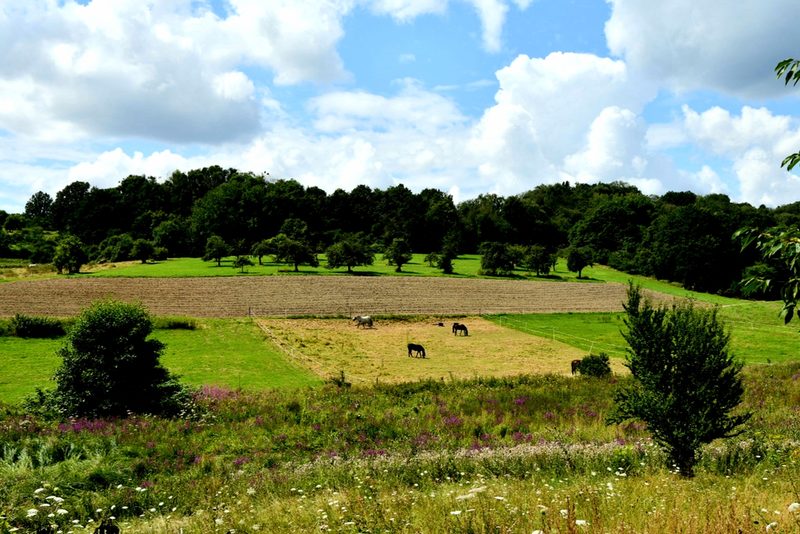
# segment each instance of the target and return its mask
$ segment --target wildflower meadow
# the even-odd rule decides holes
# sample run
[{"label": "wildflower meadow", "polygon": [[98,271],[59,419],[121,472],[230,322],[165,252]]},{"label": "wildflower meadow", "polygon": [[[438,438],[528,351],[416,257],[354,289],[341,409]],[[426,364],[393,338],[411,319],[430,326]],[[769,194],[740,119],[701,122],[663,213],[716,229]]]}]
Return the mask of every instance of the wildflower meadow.
[{"label": "wildflower meadow", "polygon": [[706,446],[693,479],[685,479],[669,466],[642,424],[606,425],[614,389],[628,378],[595,379],[541,375],[463,380],[424,380],[402,384],[345,387],[342,382],[301,389],[251,392],[213,387],[197,388],[186,411],[176,418],[137,416],[52,423],[27,415],[16,406],[4,406],[0,415],[0,532],[91,532],[105,520],[129,533],[275,532],[800,532],[800,363],[746,367],[746,394],[742,409],[755,413],[744,434]]}]

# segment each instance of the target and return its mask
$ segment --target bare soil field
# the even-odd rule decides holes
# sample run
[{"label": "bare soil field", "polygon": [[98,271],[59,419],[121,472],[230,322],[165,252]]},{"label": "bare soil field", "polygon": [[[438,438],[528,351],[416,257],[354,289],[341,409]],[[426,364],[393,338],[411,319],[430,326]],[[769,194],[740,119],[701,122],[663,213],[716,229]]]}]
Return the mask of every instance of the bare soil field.
[{"label": "bare soil field", "polygon": [[333,316],[409,314],[430,315],[474,315],[500,313],[532,313],[621,311],[627,287],[616,283],[543,282],[511,280],[403,277],[329,276],[264,276],[266,277],[176,278],[63,278],[0,283],[0,316],[12,316],[17,313],[71,317],[95,300],[109,298],[141,303],[152,313],[159,316],[240,317],[250,314],[263,317],[314,315]]},{"label": "bare soil field", "polygon": [[[469,336],[452,335],[451,321],[440,327],[432,320],[378,320],[372,328],[356,328],[353,322],[346,319],[258,319],[258,324],[291,360],[324,378],[337,377],[344,371],[346,380],[355,384],[407,382],[422,379],[461,379],[479,376],[507,376],[528,373],[570,374],[570,361],[585,356],[584,352],[571,346],[508,329],[478,317],[458,319],[469,327]],[[410,342],[424,345],[427,358],[408,357],[406,345]],[[620,361],[611,361],[615,373],[625,372]]]}]

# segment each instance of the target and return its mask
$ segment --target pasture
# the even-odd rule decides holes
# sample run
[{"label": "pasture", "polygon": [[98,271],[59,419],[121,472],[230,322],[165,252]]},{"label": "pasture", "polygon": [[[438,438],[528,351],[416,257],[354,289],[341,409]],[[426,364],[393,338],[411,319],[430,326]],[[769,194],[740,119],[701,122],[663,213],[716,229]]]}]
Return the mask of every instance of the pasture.
[{"label": "pasture", "polygon": [[[333,377],[344,371],[346,379],[354,384],[395,383],[431,379],[440,380],[465,379],[486,376],[502,377],[523,374],[570,374],[570,360],[586,355],[581,351],[568,345],[505,328],[483,318],[471,317],[456,319],[469,327],[469,336],[454,336],[451,329],[453,320],[445,320],[444,327],[438,327],[434,318],[376,320],[374,328],[358,329],[348,319],[262,319],[256,320],[275,344],[283,348],[288,357],[322,377]],[[427,358],[408,357],[406,345],[410,342],[424,345]],[[613,362],[615,372],[624,372],[622,366],[618,360]]]},{"label": "pasture", "polygon": [[[277,348],[266,340],[264,334],[247,319],[204,319],[196,321],[198,326],[196,330],[155,330],[153,337],[165,343],[166,348],[160,362],[172,372],[178,374],[185,383],[197,386],[205,385],[235,389],[261,390],[272,388],[292,388],[319,384],[323,380],[306,368],[297,366]],[[37,387],[45,388],[54,386],[50,379],[62,360],[55,353],[63,343],[63,339],[24,339],[0,336],[0,355],[3,361],[0,376],[0,402],[16,403],[34,392]]]}]

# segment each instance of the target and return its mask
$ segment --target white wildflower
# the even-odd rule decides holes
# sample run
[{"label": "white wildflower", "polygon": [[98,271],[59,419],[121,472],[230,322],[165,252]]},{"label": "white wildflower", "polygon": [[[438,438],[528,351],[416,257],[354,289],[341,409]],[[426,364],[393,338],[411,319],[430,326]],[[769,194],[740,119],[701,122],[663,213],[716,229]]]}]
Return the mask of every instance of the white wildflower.
[{"label": "white wildflower", "polygon": [[770,522],[766,527],[766,531],[768,532],[777,527],[779,523],[775,522]]},{"label": "white wildflower", "polygon": [[561,509],[560,512],[561,516],[565,518],[568,516],[568,510],[566,509]]},{"label": "white wildflower", "polygon": [[459,515],[463,512],[460,510],[455,510],[450,512],[450,515]]},{"label": "white wildflower", "polygon": [[33,491],[34,494],[38,494],[44,492],[45,490],[45,488],[44,487],[40,487]]},{"label": "white wildflower", "polygon": [[505,497],[499,496],[494,496],[495,500],[501,501],[505,501],[506,499]]},{"label": "white wildflower", "polygon": [[27,511],[27,515],[28,517],[32,517],[38,514],[38,510],[36,509],[28,509]]},{"label": "white wildflower", "polygon": [[247,487],[249,488],[245,492],[249,495],[254,495],[256,492],[255,488],[251,487]]},{"label": "white wildflower", "polygon": [[588,522],[586,520],[578,519],[574,521],[577,526],[587,526],[588,524]]},{"label": "white wildflower", "polygon": [[66,509],[60,508],[56,510],[56,512],[57,514],[62,515],[69,513],[68,512]]},{"label": "white wildflower", "polygon": [[788,511],[793,513],[796,512],[800,511],[800,502],[792,502],[788,507]]}]

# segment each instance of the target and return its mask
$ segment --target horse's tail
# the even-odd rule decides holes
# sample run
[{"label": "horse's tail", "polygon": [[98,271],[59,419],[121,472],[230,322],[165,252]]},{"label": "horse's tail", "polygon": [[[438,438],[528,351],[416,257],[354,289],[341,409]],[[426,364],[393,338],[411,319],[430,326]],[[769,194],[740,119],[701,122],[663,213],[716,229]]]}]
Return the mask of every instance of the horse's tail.
[{"label": "horse's tail", "polygon": [[468,327],[467,329],[466,325],[461,325],[463,326],[463,330],[466,337],[467,336],[469,335],[468,331]]}]

